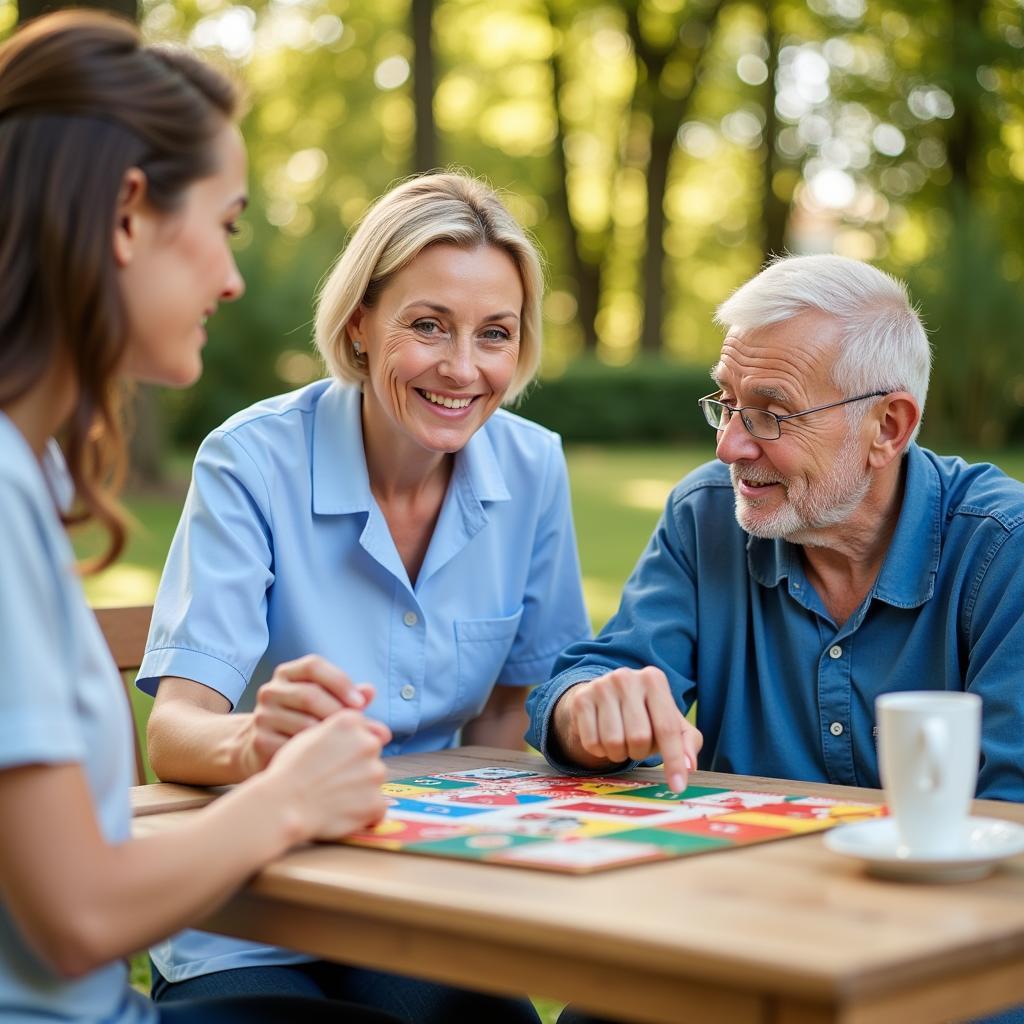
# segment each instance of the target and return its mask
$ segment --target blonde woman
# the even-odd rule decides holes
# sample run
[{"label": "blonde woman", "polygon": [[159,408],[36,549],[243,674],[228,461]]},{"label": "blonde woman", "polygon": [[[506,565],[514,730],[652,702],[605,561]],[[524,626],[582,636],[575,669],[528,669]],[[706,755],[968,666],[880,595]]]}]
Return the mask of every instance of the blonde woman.
[{"label": "blonde woman", "polygon": [[[191,490],[165,569],[139,685],[157,697],[148,732],[152,762],[162,779],[207,784],[238,782],[259,771],[289,738],[343,708],[356,708],[393,732],[384,755],[445,749],[461,741],[519,748],[526,723],[524,700],[528,685],[547,679],[554,657],[566,643],[588,635],[563,456],[557,435],[501,409],[531,382],[540,359],[542,274],[536,249],[490,188],[462,174],[440,174],[411,179],[372,206],[325,282],[316,317],[317,342],[333,376],[295,392],[259,403],[230,419],[204,442],[197,457]],[[318,962],[297,954],[191,931],[153,949],[158,999],[232,990],[327,993],[387,1009],[409,1021],[537,1021],[528,1001],[502,1000],[395,976]],[[344,669],[344,675],[270,678],[269,666],[313,650]]]}]

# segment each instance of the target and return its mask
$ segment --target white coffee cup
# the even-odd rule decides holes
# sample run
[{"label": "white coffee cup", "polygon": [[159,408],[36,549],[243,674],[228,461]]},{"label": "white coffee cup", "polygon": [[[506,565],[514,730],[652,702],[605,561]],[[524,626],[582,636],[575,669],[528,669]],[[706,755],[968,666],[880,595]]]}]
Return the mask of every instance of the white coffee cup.
[{"label": "white coffee cup", "polygon": [[975,792],[979,767],[981,700],[976,694],[938,691],[917,691],[885,694],[876,699],[880,777],[906,856],[932,857],[953,854],[962,846],[971,800]]}]

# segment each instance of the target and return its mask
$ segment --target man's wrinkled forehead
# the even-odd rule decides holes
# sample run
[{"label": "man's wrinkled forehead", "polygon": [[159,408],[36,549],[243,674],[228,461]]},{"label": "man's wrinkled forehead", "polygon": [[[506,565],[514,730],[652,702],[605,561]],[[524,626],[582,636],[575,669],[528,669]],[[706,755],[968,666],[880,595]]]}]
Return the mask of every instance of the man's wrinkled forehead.
[{"label": "man's wrinkled forehead", "polygon": [[823,377],[827,379],[838,355],[841,329],[834,317],[814,309],[773,324],[742,330],[736,327],[731,328],[723,341],[719,359],[712,368],[712,378],[718,383],[730,382],[734,387],[740,382],[732,379],[739,374],[752,392],[768,399],[783,401],[792,397],[793,389],[801,390]]},{"label": "man's wrinkled forehead", "polygon": [[[747,385],[746,391],[751,395],[770,401],[788,404],[793,397],[783,385],[777,382],[767,382],[761,383],[755,382]],[[711,367],[710,374],[713,381],[720,391],[727,390],[732,383],[729,379],[729,375],[721,360]]]}]

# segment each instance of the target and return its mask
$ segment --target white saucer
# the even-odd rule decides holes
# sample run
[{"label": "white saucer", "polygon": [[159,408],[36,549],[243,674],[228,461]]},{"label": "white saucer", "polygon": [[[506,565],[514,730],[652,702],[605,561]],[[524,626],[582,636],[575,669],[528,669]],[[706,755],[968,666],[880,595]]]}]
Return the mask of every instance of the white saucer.
[{"label": "white saucer", "polygon": [[961,847],[953,852],[925,856],[913,855],[900,843],[894,819],[886,817],[853,823],[835,828],[824,835],[824,843],[831,851],[865,861],[869,873],[884,878],[930,882],[966,881],[981,878],[991,872],[999,860],[1024,852],[1024,826],[1004,820],[982,817],[968,817]]}]

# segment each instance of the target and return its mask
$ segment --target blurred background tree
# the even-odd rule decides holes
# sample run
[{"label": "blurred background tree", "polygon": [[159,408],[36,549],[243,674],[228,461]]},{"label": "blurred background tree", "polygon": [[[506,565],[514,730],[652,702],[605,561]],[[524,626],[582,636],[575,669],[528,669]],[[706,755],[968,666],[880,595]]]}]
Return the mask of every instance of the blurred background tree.
[{"label": "blurred background tree", "polygon": [[[701,391],[721,338],[710,320],[714,307],[774,253],[833,251],[869,260],[909,280],[932,333],[937,364],[924,437],[939,445],[1002,445],[1024,433],[1024,2],[1017,0],[344,0],[140,0],[139,17],[147,37],[183,41],[234,66],[250,91],[251,105],[244,127],[250,148],[253,203],[237,253],[250,290],[244,302],[224,308],[214,323],[206,374],[198,388],[161,397],[175,443],[192,447],[215,423],[256,398],[304,383],[323,372],[309,342],[315,290],[367,203],[407,173],[454,165],[482,175],[504,192],[515,215],[536,234],[549,256],[544,382],[523,407],[573,438],[698,437],[703,425],[685,404]],[[12,30],[19,11],[11,0],[0,0],[0,35]]]}]

